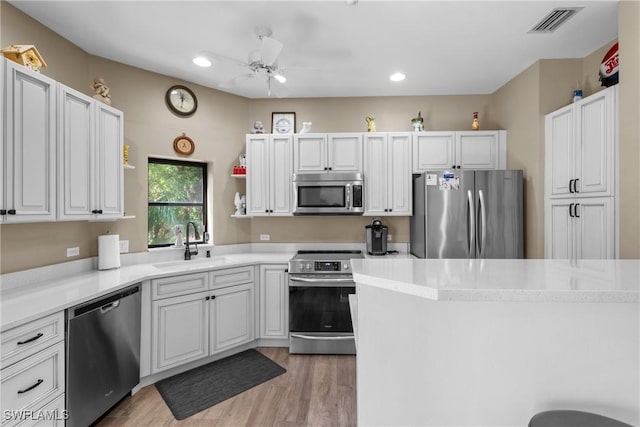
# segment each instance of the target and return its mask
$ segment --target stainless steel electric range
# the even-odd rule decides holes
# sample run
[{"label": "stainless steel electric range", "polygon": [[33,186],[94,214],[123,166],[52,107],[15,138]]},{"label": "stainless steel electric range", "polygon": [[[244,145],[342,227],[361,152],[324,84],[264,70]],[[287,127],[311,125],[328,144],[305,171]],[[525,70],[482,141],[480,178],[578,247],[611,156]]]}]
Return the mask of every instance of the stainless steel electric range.
[{"label": "stainless steel electric range", "polygon": [[300,250],[289,262],[289,353],[324,354],[355,354],[355,345],[348,296],[355,293],[355,285],[351,271],[350,259],[364,257],[361,251],[344,250],[330,251]]}]

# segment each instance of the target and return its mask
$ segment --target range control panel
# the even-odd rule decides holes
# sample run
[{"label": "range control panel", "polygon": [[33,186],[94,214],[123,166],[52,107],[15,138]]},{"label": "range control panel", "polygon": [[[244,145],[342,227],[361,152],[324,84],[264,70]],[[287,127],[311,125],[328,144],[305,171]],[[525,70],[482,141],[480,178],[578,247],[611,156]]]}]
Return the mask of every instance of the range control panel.
[{"label": "range control panel", "polygon": [[334,262],[316,261],[314,264],[314,270],[319,272],[336,271],[341,271],[341,262],[335,261]]}]

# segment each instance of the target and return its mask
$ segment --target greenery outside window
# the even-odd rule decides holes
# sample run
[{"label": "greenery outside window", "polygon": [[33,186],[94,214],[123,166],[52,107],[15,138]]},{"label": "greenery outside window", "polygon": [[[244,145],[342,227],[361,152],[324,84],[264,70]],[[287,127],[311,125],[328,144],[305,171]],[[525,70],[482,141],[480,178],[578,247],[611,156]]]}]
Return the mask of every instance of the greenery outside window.
[{"label": "greenery outside window", "polygon": [[200,239],[196,240],[193,233],[193,228],[189,227],[189,240],[201,242],[206,230],[206,222],[207,214],[206,197],[207,167],[206,163],[192,162],[165,159],[149,158],[148,163],[148,248],[175,245],[176,235],[175,225],[183,225],[183,241],[186,242],[187,222],[193,221],[197,226]]}]

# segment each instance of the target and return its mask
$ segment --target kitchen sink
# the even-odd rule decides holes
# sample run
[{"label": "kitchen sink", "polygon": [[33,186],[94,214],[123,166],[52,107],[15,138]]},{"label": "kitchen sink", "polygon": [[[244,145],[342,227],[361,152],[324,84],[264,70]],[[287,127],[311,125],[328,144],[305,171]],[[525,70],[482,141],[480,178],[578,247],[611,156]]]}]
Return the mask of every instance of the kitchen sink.
[{"label": "kitchen sink", "polygon": [[223,256],[219,256],[217,257],[187,260],[169,261],[152,264],[153,267],[163,270],[169,270],[178,269],[182,270],[195,269],[199,269],[209,267],[216,267],[238,262],[234,260]]}]

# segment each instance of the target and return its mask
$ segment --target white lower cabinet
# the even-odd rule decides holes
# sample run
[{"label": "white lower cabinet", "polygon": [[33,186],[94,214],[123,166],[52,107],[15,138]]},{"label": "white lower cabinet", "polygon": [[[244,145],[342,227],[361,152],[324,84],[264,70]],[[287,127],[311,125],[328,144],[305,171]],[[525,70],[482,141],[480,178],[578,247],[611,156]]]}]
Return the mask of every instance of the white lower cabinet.
[{"label": "white lower cabinet", "polygon": [[[152,340],[151,345],[151,373],[153,374],[227,350],[255,339],[255,311],[253,273],[254,266],[248,266],[160,278],[151,281],[152,308],[151,321]],[[230,282],[226,287],[219,286],[226,281]],[[208,290],[202,291],[202,285],[208,286]],[[241,278],[245,278],[244,283],[238,283]],[[181,284],[184,286],[180,295]]]},{"label": "white lower cabinet", "polygon": [[203,292],[184,296],[169,298],[153,302],[152,321],[154,338],[152,346],[152,368],[155,373],[176,366],[207,356],[209,349],[208,318],[209,314],[207,292]]},{"label": "white lower cabinet", "polygon": [[255,336],[254,331],[254,283],[249,283],[225,288],[218,289],[212,292],[209,306],[210,354],[214,354],[253,340]]},{"label": "white lower cabinet", "polygon": [[[59,320],[63,318],[63,312],[2,332],[1,336],[3,350],[10,349],[15,345],[21,349],[6,357],[3,353],[3,366],[0,372],[1,393],[2,426],[27,425],[64,425],[65,365],[64,329],[60,327]],[[54,413],[54,409],[60,410]]]},{"label": "white lower cabinet", "polygon": [[612,198],[605,197],[601,198],[547,199],[547,211],[545,216],[547,220],[545,242],[545,258],[558,259],[608,259],[614,257],[614,215]]},{"label": "white lower cabinet", "polygon": [[265,339],[288,339],[288,312],[289,314],[288,304],[289,300],[286,267],[288,266],[284,265],[260,265],[260,282],[259,286],[260,290],[260,328],[259,337]]}]

